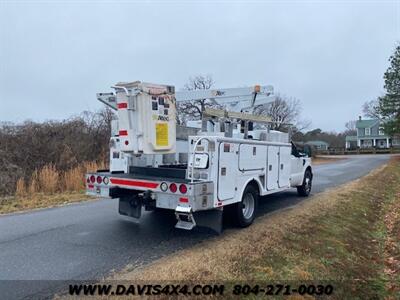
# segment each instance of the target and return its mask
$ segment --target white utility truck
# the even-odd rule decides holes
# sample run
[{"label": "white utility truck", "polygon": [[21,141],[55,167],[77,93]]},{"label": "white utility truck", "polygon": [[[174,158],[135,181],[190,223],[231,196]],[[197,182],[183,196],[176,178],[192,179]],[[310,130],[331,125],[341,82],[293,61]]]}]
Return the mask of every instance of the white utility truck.
[{"label": "white utility truck", "polygon": [[[119,83],[113,86],[114,92],[96,94],[99,100],[117,111],[117,118],[112,125],[112,135],[110,141],[110,168],[86,175],[87,194],[115,198],[119,198],[119,213],[131,217],[140,218],[143,206],[146,210],[165,209],[174,210],[177,220],[176,228],[192,230],[196,225],[209,227],[220,233],[222,229],[222,210],[228,210],[239,226],[245,227],[251,225],[256,214],[259,197],[295,187],[301,196],[309,196],[313,176],[309,158],[297,150],[294,144],[290,142],[289,133],[274,131],[269,129],[271,122],[268,117],[251,114],[258,105],[267,105],[274,100],[272,86],[257,86],[245,88],[238,88],[188,91],[176,92],[173,86],[137,82]],[[197,122],[197,129],[176,125],[176,102],[210,99],[224,109],[204,109],[201,121]]]}]

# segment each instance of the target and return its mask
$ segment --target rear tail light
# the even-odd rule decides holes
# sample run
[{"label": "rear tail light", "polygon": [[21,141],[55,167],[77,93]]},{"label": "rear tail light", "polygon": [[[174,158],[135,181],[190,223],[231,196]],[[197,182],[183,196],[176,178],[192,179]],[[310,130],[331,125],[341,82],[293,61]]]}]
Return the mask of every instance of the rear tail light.
[{"label": "rear tail light", "polygon": [[90,176],[90,180],[93,184],[96,180],[96,179],[94,175],[92,175]]},{"label": "rear tail light", "polygon": [[177,185],[175,183],[171,183],[169,187],[170,191],[173,193],[175,193],[177,190]]},{"label": "rear tail light", "polygon": [[105,177],[103,178],[103,182],[106,186],[109,182],[109,178],[108,177]]},{"label": "rear tail light", "polygon": [[97,183],[99,184],[103,183],[101,182],[103,181],[101,176],[97,176]]},{"label": "rear tail light", "polygon": [[185,194],[187,193],[187,186],[185,184],[181,184],[179,187],[179,189],[180,193]]}]

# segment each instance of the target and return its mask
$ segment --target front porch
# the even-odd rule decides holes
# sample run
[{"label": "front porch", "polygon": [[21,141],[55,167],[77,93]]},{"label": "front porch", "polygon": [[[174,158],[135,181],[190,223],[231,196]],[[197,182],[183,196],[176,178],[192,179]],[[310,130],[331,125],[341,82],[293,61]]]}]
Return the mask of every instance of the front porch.
[{"label": "front porch", "polygon": [[360,148],[387,148],[391,147],[391,139],[388,137],[378,137],[374,138],[359,138],[357,141],[358,144],[356,145]]}]

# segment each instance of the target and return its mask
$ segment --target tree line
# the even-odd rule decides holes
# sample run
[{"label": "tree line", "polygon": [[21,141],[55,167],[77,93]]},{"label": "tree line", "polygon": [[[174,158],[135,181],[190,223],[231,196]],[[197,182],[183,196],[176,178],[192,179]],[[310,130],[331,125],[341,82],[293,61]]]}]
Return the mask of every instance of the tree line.
[{"label": "tree line", "polygon": [[51,165],[60,171],[65,171],[73,168],[85,162],[98,161],[103,161],[108,159],[109,140],[111,131],[110,125],[113,114],[110,109],[105,108],[97,112],[85,112],[77,116],[66,120],[58,121],[49,121],[41,123],[27,121],[21,124],[4,123],[0,124],[0,195],[5,195],[13,193],[18,179],[23,178],[28,179],[34,172],[46,166]]}]

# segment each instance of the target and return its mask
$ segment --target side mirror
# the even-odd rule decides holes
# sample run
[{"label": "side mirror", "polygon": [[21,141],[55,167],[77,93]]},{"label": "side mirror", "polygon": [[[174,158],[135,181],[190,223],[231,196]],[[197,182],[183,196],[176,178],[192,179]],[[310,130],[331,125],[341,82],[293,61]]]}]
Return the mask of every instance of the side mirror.
[{"label": "side mirror", "polygon": [[291,145],[292,144],[291,154],[295,157],[300,157],[300,153],[294,143],[292,141]]},{"label": "side mirror", "polygon": [[312,156],[311,147],[307,146],[305,147],[304,148],[304,156],[310,157]]}]

